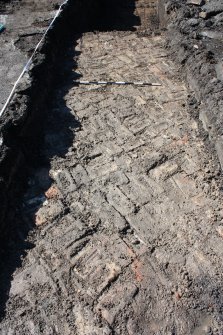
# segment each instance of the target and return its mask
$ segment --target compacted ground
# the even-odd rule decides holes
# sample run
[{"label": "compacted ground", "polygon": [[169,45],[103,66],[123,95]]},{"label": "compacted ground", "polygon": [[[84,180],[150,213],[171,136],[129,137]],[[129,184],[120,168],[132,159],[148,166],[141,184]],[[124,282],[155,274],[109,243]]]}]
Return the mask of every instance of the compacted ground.
[{"label": "compacted ground", "polygon": [[[222,311],[222,291],[223,219],[222,196],[218,180],[219,170],[218,165],[200,134],[198,123],[191,115],[187,107],[188,91],[177,72],[164,47],[164,37],[126,31],[84,33],[76,38],[58,70],[60,74],[60,83],[55,90],[43,132],[44,142],[37,153],[37,160],[30,169],[29,185],[18,212],[19,227],[14,236],[18,239],[24,240],[23,227],[32,227],[33,220],[37,226],[27,239],[27,249],[22,262],[14,272],[4,304],[0,329],[0,334],[54,334],[103,335],[108,334],[137,335],[186,335],[223,334]],[[137,86],[75,85],[74,80],[81,76],[83,80],[145,81],[161,83],[160,87]],[[16,244],[11,240],[11,253],[5,263],[17,252]]]}]

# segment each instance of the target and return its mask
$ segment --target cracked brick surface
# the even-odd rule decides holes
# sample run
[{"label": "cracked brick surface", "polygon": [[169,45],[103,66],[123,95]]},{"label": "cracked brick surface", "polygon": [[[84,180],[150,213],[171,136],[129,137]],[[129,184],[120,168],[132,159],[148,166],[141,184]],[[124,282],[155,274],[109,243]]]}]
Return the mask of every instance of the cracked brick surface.
[{"label": "cracked brick surface", "polygon": [[[23,220],[28,221],[35,217],[37,228],[32,249],[28,250],[21,266],[15,271],[11,285],[5,316],[0,325],[1,334],[63,334],[100,335],[110,334],[135,335],[152,334],[157,335],[222,334],[222,301],[221,297],[222,281],[222,198],[217,177],[218,168],[200,136],[197,122],[191,117],[186,104],[188,92],[183,82],[177,76],[177,70],[166,53],[162,36],[153,37],[143,36],[133,32],[99,32],[84,34],[77,42],[76,50],[80,51],[75,72],[81,74],[83,80],[142,81],[160,82],[162,87],[126,86],[74,86],[71,79],[64,78],[64,86],[57,89],[45,129],[45,143],[41,154],[50,159],[50,170],[43,166],[35,170],[23,202]],[[53,180],[48,184],[48,173]]]}]

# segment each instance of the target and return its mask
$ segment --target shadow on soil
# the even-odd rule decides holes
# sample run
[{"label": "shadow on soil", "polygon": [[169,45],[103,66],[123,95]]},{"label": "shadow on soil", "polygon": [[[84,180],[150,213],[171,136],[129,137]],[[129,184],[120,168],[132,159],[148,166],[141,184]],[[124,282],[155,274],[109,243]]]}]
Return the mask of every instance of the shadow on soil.
[{"label": "shadow on soil", "polygon": [[[36,123],[29,124],[30,131],[19,139],[23,149],[24,161],[23,171],[19,171],[18,175],[23,179],[17,182],[23,185],[16,193],[16,197],[11,205],[11,219],[7,222],[8,230],[7,238],[2,244],[0,252],[0,320],[5,317],[6,306],[13,277],[13,273],[22,265],[22,262],[29,250],[35,246],[35,237],[35,214],[42,205],[46,198],[44,193],[50,188],[52,181],[49,175],[50,164],[53,157],[65,157],[70,147],[75,139],[75,133],[81,126],[69,109],[66,104],[65,96],[74,85],[73,81],[81,76],[74,72],[77,66],[76,62],[80,53],[75,50],[75,42],[81,37],[82,33],[89,31],[110,31],[114,30],[129,31],[134,31],[136,26],[140,26],[140,19],[134,14],[135,8],[135,0],[116,0],[112,2],[107,0],[99,0],[92,3],[92,11],[81,13],[80,12],[74,27],[75,34],[71,32],[68,38],[66,50],[57,61],[58,66],[56,68],[57,73],[55,82],[49,94],[43,113],[43,117]],[[16,186],[17,180],[14,183]]]}]

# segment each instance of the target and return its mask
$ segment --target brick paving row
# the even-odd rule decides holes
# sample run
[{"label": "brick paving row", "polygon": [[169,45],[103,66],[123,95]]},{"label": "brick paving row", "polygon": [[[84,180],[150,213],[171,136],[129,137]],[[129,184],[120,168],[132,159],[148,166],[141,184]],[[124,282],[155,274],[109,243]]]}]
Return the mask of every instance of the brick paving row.
[{"label": "brick paving row", "polygon": [[45,131],[45,144],[42,155],[50,160],[49,174],[53,181],[45,193],[36,191],[36,180],[44,189],[48,171],[44,166],[36,170],[24,200],[24,217],[30,219],[35,208],[35,222],[38,228],[34,247],[28,251],[20,268],[15,272],[6,309],[6,315],[0,326],[1,334],[59,334],[104,335],[110,334],[135,335],[152,334],[157,335],[222,334],[221,307],[220,293],[222,285],[222,200],[217,179],[218,169],[200,134],[197,121],[190,115],[187,105],[188,92],[175,67],[166,52],[162,36],[150,37],[131,32],[114,32],[85,33],[78,41],[75,50],[79,52],[74,76],[81,75],[81,80],[132,81],[150,81],[162,83],[162,87],[124,86],[72,85],[72,76],[57,90]]}]

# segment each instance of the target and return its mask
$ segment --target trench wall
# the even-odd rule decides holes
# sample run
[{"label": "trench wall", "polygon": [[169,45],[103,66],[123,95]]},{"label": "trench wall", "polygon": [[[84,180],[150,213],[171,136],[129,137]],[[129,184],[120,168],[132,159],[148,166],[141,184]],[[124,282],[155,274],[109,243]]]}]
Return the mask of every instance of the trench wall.
[{"label": "trench wall", "polygon": [[181,73],[186,81],[190,89],[195,95],[195,97],[189,97],[188,101],[190,106],[194,111],[194,115],[200,119],[212,146],[218,157],[222,170],[223,168],[223,61],[223,49],[222,44],[223,32],[223,5],[222,1],[215,0],[205,1],[190,0],[186,1],[181,0],[179,1],[172,0],[170,1],[162,1],[163,15],[167,30],[167,45],[173,58],[180,66]]}]

